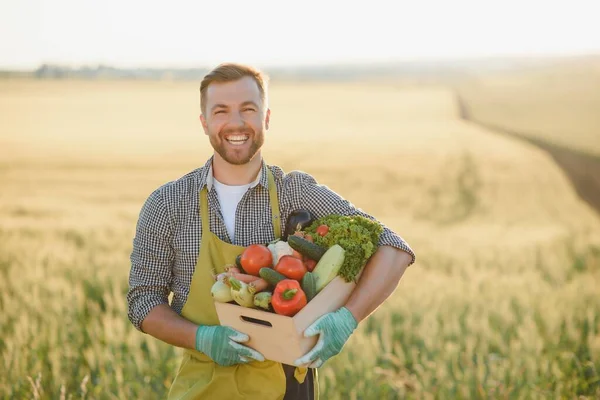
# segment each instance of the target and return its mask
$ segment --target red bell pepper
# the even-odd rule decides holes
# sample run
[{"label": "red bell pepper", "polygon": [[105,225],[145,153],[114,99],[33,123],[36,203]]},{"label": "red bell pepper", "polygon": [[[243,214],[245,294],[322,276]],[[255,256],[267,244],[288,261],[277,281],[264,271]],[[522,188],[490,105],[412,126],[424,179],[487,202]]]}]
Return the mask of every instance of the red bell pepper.
[{"label": "red bell pepper", "polygon": [[277,283],[272,298],[271,303],[275,312],[278,314],[288,316],[293,316],[301,310],[307,303],[307,298],[298,281],[291,279],[284,279]]}]

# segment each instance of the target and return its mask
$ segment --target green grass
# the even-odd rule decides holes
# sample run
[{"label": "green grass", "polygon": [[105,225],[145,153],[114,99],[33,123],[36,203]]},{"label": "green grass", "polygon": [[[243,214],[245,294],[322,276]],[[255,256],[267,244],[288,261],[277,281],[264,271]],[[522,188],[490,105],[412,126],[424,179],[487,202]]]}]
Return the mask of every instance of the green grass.
[{"label": "green grass", "polygon": [[[451,261],[446,262],[446,272],[433,268],[438,260],[425,253],[419,270],[411,271],[394,299],[363,324],[340,356],[331,360],[321,371],[322,391],[327,399],[376,398],[533,398],[584,396],[591,398],[600,395],[600,302],[595,284],[589,277],[600,275],[600,247],[592,246],[577,249],[571,238],[553,245],[553,255],[541,247],[533,257],[537,260],[535,266],[516,260],[512,267],[528,268],[526,280],[520,272],[502,273],[504,264]],[[46,234],[32,234],[26,231],[0,231],[2,335],[0,342],[4,372],[1,379],[0,392],[5,399],[38,398],[60,398],[68,393],[75,398],[159,398],[158,394],[166,392],[178,364],[178,351],[133,331],[126,318],[127,229],[78,232],[89,239],[82,244],[71,231],[62,232],[52,229]],[[571,266],[564,271],[559,270],[566,261]]]}]

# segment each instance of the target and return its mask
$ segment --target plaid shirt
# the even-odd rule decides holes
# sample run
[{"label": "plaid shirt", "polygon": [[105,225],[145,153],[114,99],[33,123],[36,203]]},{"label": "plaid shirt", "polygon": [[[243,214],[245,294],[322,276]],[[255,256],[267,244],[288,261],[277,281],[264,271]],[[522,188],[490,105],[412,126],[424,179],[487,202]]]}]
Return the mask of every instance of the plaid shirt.
[{"label": "plaid shirt", "polygon": [[[222,240],[231,243],[221,212],[216,192],[212,187],[212,156],[204,166],[193,171],[176,180],[163,185],[150,194],[140,212],[131,255],[130,288],[127,295],[129,320],[140,331],[141,323],[155,305],[168,304],[168,294],[173,293],[171,307],[180,314],[187,299],[201,244],[202,226],[199,208],[199,192],[206,184],[207,188],[211,231]],[[261,171],[257,179],[244,195],[237,206],[235,226],[235,245],[246,246],[255,243],[267,243],[275,239],[272,223],[266,168],[270,168],[275,178],[279,200],[281,231],[284,232],[285,222],[292,211],[299,209],[307,209],[317,218],[331,214],[350,215],[361,215],[373,219],[373,217],[361,211],[327,187],[317,183],[313,177],[304,172],[294,171],[286,174],[278,166],[269,166],[263,161]],[[409,253],[412,257],[411,265],[415,260],[415,255],[407,243],[399,236],[384,226],[379,245],[389,245]]]}]

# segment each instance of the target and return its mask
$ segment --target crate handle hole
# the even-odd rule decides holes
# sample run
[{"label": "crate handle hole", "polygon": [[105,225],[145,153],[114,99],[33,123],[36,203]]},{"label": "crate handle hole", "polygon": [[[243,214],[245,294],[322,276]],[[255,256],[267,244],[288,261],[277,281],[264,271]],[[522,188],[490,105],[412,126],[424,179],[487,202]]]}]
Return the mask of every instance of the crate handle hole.
[{"label": "crate handle hole", "polygon": [[254,318],[251,317],[241,316],[240,317],[243,321],[260,325],[269,326],[267,327],[272,327],[272,325],[270,322]]}]

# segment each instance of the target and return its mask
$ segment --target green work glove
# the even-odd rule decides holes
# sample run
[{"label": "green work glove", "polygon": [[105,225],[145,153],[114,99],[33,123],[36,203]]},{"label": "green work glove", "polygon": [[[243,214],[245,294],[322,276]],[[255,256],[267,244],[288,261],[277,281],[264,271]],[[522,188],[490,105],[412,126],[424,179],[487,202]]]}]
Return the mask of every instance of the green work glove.
[{"label": "green work glove", "polygon": [[326,314],[318,319],[304,331],[304,336],[309,337],[319,335],[319,340],[312,350],[294,362],[296,366],[306,365],[310,368],[318,368],[326,361],[340,352],[352,333],[356,328],[358,324],[356,320],[350,311],[345,306],[336,311]]},{"label": "green work glove", "polygon": [[249,336],[229,327],[216,325],[218,326],[199,326],[196,333],[196,350],[205,354],[218,364],[222,366],[229,366],[241,363],[247,363],[251,361],[250,358],[260,361],[264,361],[264,357],[259,353],[248,347],[239,343],[249,341]]}]

